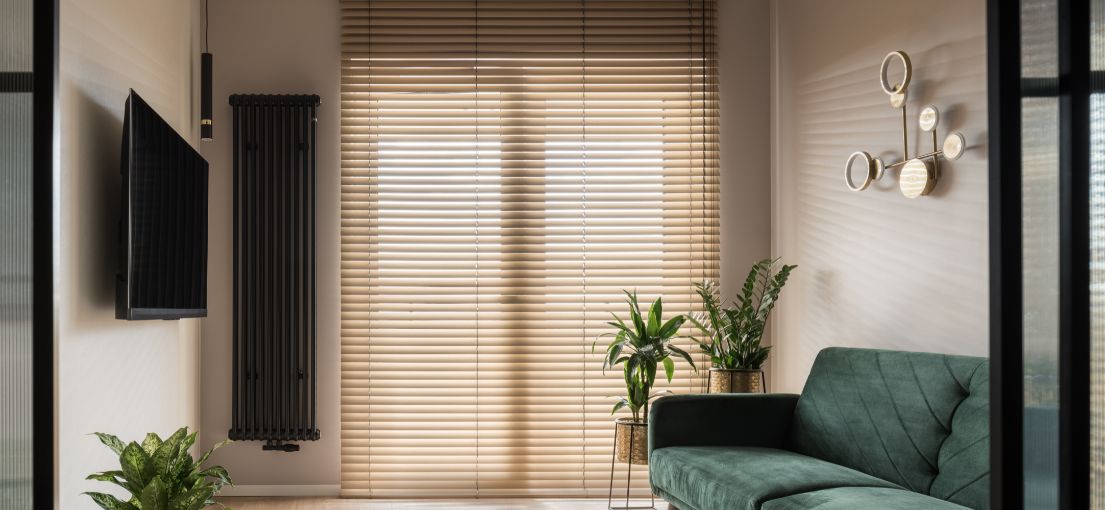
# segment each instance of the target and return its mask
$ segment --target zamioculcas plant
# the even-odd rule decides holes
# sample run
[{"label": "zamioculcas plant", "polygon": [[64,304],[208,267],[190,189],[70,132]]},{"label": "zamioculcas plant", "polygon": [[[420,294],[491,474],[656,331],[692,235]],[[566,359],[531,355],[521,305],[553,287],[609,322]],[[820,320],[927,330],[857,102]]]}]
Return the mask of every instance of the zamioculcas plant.
[{"label": "zamioculcas plant", "polygon": [[797,266],[784,264],[776,270],[778,259],[764,259],[753,265],[732,307],[723,306],[716,282],[703,282],[696,284],[696,290],[702,300],[704,312],[691,316],[689,320],[705,337],[694,339],[709,357],[716,368],[731,370],[738,369],[759,370],[768,357],[771,347],[762,345],[762,337],[769,317],[790,274]]},{"label": "zamioculcas plant", "polygon": [[87,479],[112,483],[125,489],[131,496],[126,502],[108,494],[95,492],[86,492],[101,508],[108,510],[198,510],[217,503],[213,498],[221,488],[232,483],[227,470],[220,466],[202,467],[212,452],[231,441],[226,440],[217,444],[194,461],[188,450],[195,443],[196,433],[188,433],[187,428],[181,428],[163,441],[156,433],[148,433],[142,443],[132,442],[125,444],[116,436],[102,433],[94,434],[119,457],[120,469],[88,475]]},{"label": "zamioculcas plant", "polygon": [[618,330],[613,333],[606,333],[614,338],[607,347],[602,370],[622,365],[627,394],[613,406],[612,414],[623,408],[628,408],[635,422],[647,422],[649,400],[661,395],[651,393],[658,367],[662,365],[668,382],[672,380],[675,367],[672,355],[685,359],[694,369],[694,363],[689,354],[671,343],[686,320],[686,316],[678,315],[662,323],[662,299],[658,298],[652,304],[646,317],[641,315],[636,294],[625,291],[630,314],[629,325],[613,313],[615,321],[607,323]]}]

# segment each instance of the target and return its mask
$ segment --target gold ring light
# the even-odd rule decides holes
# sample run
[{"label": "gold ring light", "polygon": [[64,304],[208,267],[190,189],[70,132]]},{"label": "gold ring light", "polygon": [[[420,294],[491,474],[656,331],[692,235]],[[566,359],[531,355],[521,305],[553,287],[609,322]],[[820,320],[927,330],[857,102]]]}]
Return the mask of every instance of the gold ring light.
[{"label": "gold ring light", "polygon": [[[850,155],[845,166],[845,183],[851,191],[862,191],[881,178],[885,169],[900,167],[899,188],[903,195],[910,199],[930,194],[939,178],[939,159],[956,160],[961,156],[966,147],[965,137],[960,132],[952,132],[945,139],[942,145],[938,145],[937,127],[940,120],[940,111],[933,105],[924,106],[918,116],[918,126],[921,130],[932,134],[932,151],[909,157],[907,111],[908,87],[912,78],[912,66],[909,56],[903,51],[895,51],[886,55],[880,67],[880,82],[882,90],[887,94],[892,108],[902,110],[903,156],[901,161],[885,165],[880,158],[873,158],[867,151],[857,151]],[[901,83],[891,84],[888,75],[889,68],[898,61],[905,71]],[[862,180],[855,179],[853,169],[858,165],[863,176]]]}]

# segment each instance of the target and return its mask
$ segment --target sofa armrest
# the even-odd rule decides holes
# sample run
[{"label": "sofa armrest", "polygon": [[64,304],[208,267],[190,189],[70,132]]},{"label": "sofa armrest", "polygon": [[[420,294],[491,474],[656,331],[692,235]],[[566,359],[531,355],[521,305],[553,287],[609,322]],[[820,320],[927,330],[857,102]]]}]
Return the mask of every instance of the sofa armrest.
[{"label": "sofa armrest", "polygon": [[779,448],[784,446],[799,395],[774,393],[776,394],[706,394],[666,396],[656,400],[649,413],[649,451],[670,446],[741,446]]}]

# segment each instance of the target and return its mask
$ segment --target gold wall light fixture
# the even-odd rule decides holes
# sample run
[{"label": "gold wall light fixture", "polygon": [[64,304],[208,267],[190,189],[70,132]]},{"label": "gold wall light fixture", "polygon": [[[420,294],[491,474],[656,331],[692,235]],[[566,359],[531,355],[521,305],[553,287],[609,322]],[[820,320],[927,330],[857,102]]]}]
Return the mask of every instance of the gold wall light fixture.
[{"label": "gold wall light fixture", "polygon": [[[966,148],[965,137],[960,132],[951,132],[944,140],[942,145],[938,145],[937,127],[940,120],[939,110],[933,105],[924,105],[918,117],[918,127],[925,132],[931,132],[932,148],[930,152],[910,157],[909,152],[907,113],[908,86],[912,77],[912,65],[908,55],[903,51],[894,51],[885,56],[880,69],[880,80],[882,89],[888,96],[892,108],[901,110],[902,122],[902,160],[889,165],[865,151],[854,152],[848,158],[845,167],[845,184],[853,191],[862,191],[881,178],[887,169],[901,167],[899,178],[899,188],[903,195],[909,198],[915,198],[929,194],[935,186],[940,172],[939,159],[957,160]],[[904,71],[901,82],[892,85],[888,77],[888,71],[895,61],[900,61]],[[856,165],[863,179],[853,178],[853,169]]]}]

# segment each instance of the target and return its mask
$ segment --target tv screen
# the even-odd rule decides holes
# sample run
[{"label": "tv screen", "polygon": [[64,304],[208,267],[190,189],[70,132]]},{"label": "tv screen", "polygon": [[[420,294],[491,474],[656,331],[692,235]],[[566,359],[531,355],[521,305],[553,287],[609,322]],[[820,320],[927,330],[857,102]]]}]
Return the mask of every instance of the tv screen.
[{"label": "tv screen", "polygon": [[122,204],[120,224],[120,250],[116,297],[116,318],[129,320],[154,319],[172,319],[206,316],[206,301],[208,162],[132,89],[125,105],[122,148]]}]

